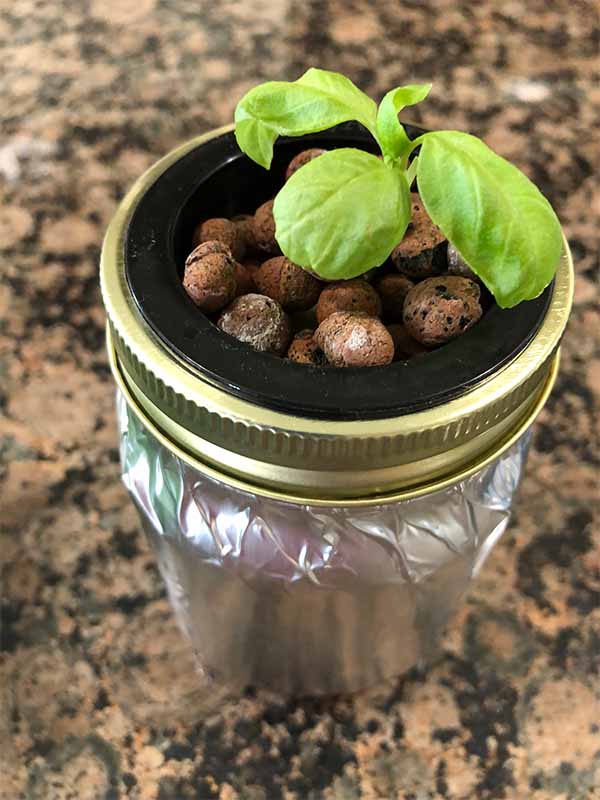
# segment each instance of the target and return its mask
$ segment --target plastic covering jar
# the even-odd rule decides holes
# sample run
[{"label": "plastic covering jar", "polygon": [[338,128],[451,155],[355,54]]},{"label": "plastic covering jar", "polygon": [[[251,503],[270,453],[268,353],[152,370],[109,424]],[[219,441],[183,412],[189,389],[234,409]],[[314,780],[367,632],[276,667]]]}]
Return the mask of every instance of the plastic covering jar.
[{"label": "plastic covering jar", "polygon": [[306,146],[371,146],[359,126],[350,124],[300,140],[279,140],[269,174],[240,154],[229,127],[196,139],[163,158],[138,181],[119,208],[106,234],[101,265],[103,295],[109,318],[108,348],[117,388],[123,476],[152,543],[180,625],[191,640],[198,662],[207,675],[233,686],[249,684],[297,694],[353,691],[394,675],[431,656],[442,631],[471,581],[504,531],[526,459],[530,426],[550,392],[558,366],[557,350],[572,300],[572,266],[567,244],[554,282],[539,298],[506,311],[493,305],[474,329],[425,357],[369,369],[310,368],[253,351],[220,331],[192,305],[180,283],[194,225],[203,218],[249,213],[276,192],[289,159]]}]

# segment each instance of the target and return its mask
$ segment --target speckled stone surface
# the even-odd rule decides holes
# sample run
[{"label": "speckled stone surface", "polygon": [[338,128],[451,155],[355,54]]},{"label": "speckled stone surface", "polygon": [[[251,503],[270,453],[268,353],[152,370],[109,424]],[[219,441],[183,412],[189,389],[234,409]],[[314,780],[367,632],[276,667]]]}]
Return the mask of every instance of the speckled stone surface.
[{"label": "speckled stone surface", "polygon": [[[0,25],[2,137],[0,144],[0,484],[2,576],[2,655],[0,679],[0,797],[55,800],[99,798],[261,800],[458,799],[587,800],[600,783],[600,544],[592,516],[598,505],[600,350],[597,165],[600,115],[598,6],[591,0],[539,0],[475,3],[440,0],[393,2],[254,0],[192,3],[145,0],[17,1],[3,4]],[[112,386],[105,355],[97,267],[102,232],[126,187],[156,158],[190,136],[229,121],[237,98],[260,79],[297,76],[310,63],[345,72],[376,97],[396,84],[433,79],[434,93],[412,116],[427,126],[471,130],[524,169],[542,188],[561,215],[579,272],[574,313],[567,335],[559,384],[540,419],[517,514],[444,641],[443,658],[425,674],[411,674],[359,696],[292,703],[258,693],[235,698],[200,685],[175,626],[150,552],[119,478]]]}]

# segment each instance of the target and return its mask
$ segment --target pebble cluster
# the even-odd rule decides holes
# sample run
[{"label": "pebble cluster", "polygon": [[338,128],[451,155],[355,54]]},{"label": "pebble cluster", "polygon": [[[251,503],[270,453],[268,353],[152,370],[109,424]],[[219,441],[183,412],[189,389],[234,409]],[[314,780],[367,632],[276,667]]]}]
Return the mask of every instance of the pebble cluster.
[{"label": "pebble cluster", "polygon": [[[259,351],[286,358],[295,363],[314,366],[353,367],[381,366],[422,355],[456,337],[472,327],[481,317],[480,286],[473,272],[428,216],[417,194],[412,194],[412,217],[405,235],[384,265],[356,279],[326,283],[309,270],[293,263],[282,254],[275,237],[272,199],[262,204],[253,215],[243,214],[230,219],[216,218],[201,221],[192,234],[193,249],[186,261],[182,285],[199,310],[210,316],[221,330]],[[314,148],[300,153],[287,166],[286,181],[301,167],[326,151]]]}]

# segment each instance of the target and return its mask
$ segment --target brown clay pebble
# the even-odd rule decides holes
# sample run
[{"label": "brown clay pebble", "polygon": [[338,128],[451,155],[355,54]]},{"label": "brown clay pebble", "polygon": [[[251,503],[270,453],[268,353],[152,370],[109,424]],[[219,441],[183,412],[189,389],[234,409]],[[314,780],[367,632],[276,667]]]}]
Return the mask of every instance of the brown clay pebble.
[{"label": "brown clay pebble", "polygon": [[240,214],[232,218],[232,221],[237,228],[244,242],[245,246],[246,252],[252,252],[256,251],[257,247],[254,230],[254,216],[249,214]]},{"label": "brown clay pebble", "polygon": [[412,217],[404,237],[391,253],[391,260],[399,271],[411,278],[419,280],[444,271],[446,267],[446,239],[440,230],[430,219],[417,194],[411,194]]},{"label": "brown clay pebble", "polygon": [[216,240],[225,244],[229,247],[234,258],[239,259],[243,258],[245,250],[245,243],[241,232],[237,226],[230,220],[223,218],[213,218],[204,221],[197,226],[193,235],[193,242],[194,246],[210,240]]},{"label": "brown clay pebble", "polygon": [[275,221],[273,215],[273,208],[274,200],[269,200],[258,208],[254,216],[254,235],[258,249],[271,255],[279,255],[281,251],[275,237]]},{"label": "brown clay pebble", "polygon": [[375,282],[375,288],[381,298],[384,319],[390,322],[398,322],[402,320],[403,305],[407,294],[414,284],[409,278],[404,275],[396,273],[391,273],[383,276]]},{"label": "brown clay pebble", "polygon": [[260,267],[263,262],[261,259],[255,258],[246,258],[241,262],[243,266],[253,275]]},{"label": "brown clay pebble", "polygon": [[320,295],[316,310],[318,323],[322,323],[327,317],[336,312],[343,311],[364,313],[370,316],[377,317],[381,315],[382,307],[379,296],[373,287],[362,278],[348,280],[329,284]]},{"label": "brown clay pebble", "polygon": [[455,247],[449,242],[447,253],[447,270],[449,274],[469,278],[472,280],[477,280],[477,276],[463,258]]},{"label": "brown clay pebble", "polygon": [[254,292],[256,288],[252,272],[245,265],[235,261],[234,265],[234,269],[236,285],[236,297]]},{"label": "brown clay pebble", "polygon": [[299,169],[303,166],[327,151],[321,148],[310,148],[299,153],[291,160],[286,170],[285,179],[287,180]]},{"label": "brown clay pebble", "polygon": [[445,275],[426,279],[411,289],[405,300],[403,320],[407,331],[413,338],[425,345],[430,346],[440,345],[454,338],[467,330],[481,318],[482,310],[479,301],[480,291],[478,284],[467,278]]},{"label": "brown clay pebble", "polygon": [[271,298],[258,294],[248,294],[234,300],[221,314],[217,324],[220,329],[257,350],[282,356],[287,350],[291,337],[291,331],[290,320],[278,303]]},{"label": "brown clay pebble", "polygon": [[408,360],[413,357],[428,352],[426,347],[425,347],[410,336],[403,325],[399,323],[387,325],[387,329],[391,336],[394,343],[394,361],[403,360]]},{"label": "brown clay pebble", "polygon": [[209,254],[220,253],[228,255],[231,258],[233,258],[230,247],[223,242],[216,240],[208,240],[196,246],[188,258],[189,261],[193,255],[197,259]]},{"label": "brown clay pebble", "polygon": [[259,292],[276,300],[286,311],[303,311],[312,307],[317,301],[322,289],[322,283],[315,277],[307,272],[284,256],[278,256],[265,261],[254,274],[254,280]]},{"label": "brown clay pebble", "polygon": [[394,355],[394,345],[391,335],[379,320],[361,313],[353,313],[342,311],[331,314],[320,324],[315,333],[314,338],[323,351],[329,363],[337,367],[362,367],[386,365],[392,362]]},{"label": "brown clay pebble", "polygon": [[212,313],[220,310],[230,303],[236,295],[235,264],[229,254],[222,252],[211,252],[204,254],[204,245],[200,245],[187,258],[184,270],[183,285],[187,293],[198,307],[206,313]]},{"label": "brown clay pebble", "polygon": [[327,361],[323,352],[317,343],[314,338],[314,331],[309,329],[305,329],[296,334],[288,350],[287,355],[288,359],[297,363],[301,364],[317,366],[325,366]]}]

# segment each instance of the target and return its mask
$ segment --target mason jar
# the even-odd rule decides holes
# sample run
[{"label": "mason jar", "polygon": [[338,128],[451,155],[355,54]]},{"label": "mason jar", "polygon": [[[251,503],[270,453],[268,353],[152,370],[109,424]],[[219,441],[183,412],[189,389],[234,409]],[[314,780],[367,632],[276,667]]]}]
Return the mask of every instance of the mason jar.
[{"label": "mason jar", "polygon": [[154,550],[179,624],[192,645],[199,667],[208,678],[236,687],[254,685],[294,694],[338,693],[364,688],[430,659],[460,599],[505,529],[525,464],[532,423],[546,401],[558,371],[558,349],[572,301],[573,270],[567,242],[553,283],[536,299],[505,311],[492,304],[475,328],[426,356],[382,367],[347,369],[308,367],[255,351],[220,331],[189,299],[180,284],[195,225],[202,219],[249,213],[276,193],[290,158],[306,147],[372,147],[361,127],[351,122],[317,135],[277,141],[272,169],[268,173],[239,152],[230,127],[197,138],[168,154],[138,180],[118,209],[108,229],[102,250],[101,283],[108,319],[108,352],[116,383],[123,477]]}]

